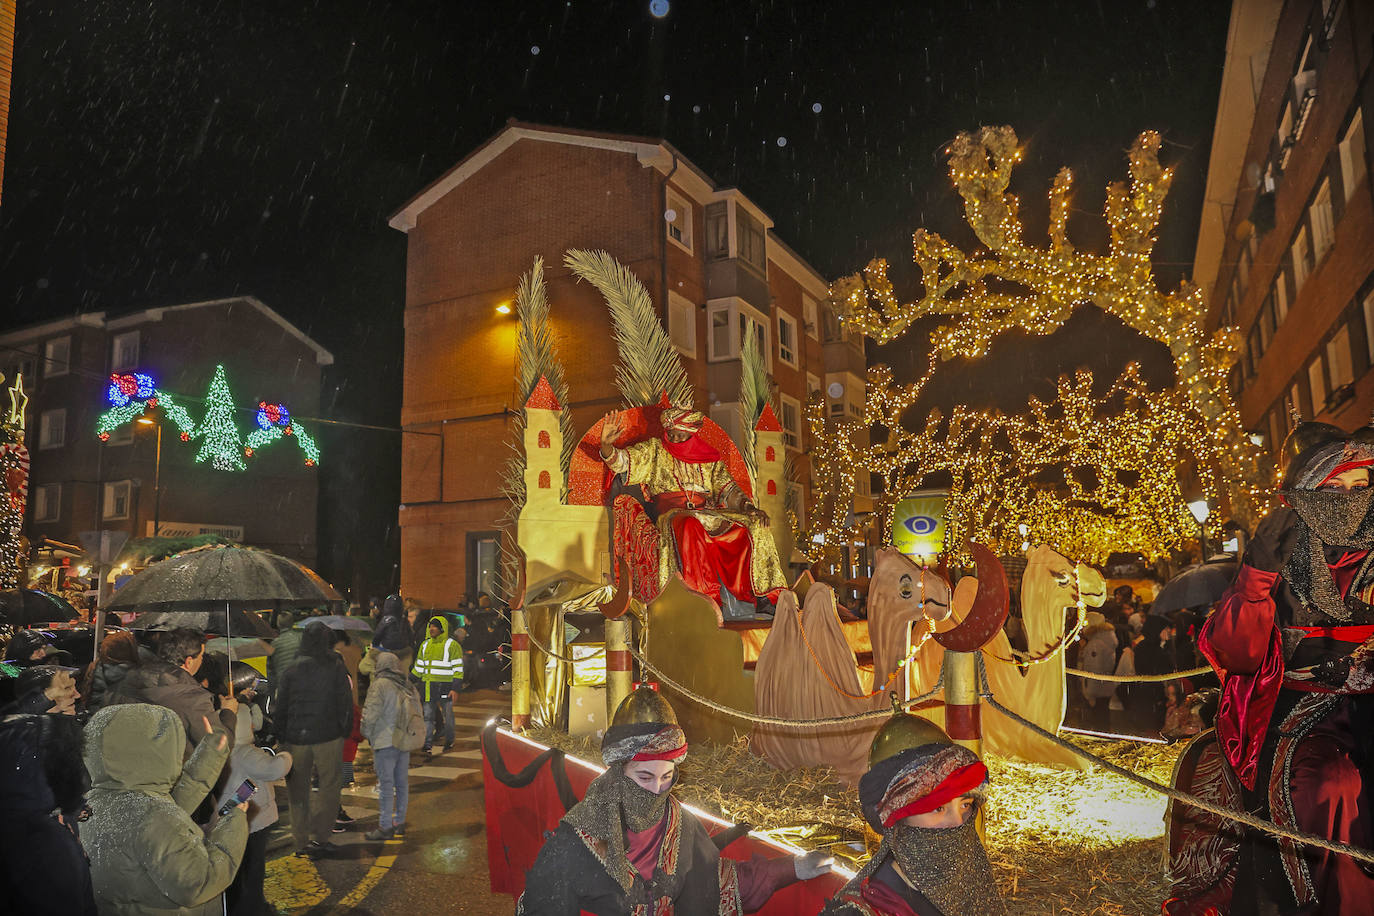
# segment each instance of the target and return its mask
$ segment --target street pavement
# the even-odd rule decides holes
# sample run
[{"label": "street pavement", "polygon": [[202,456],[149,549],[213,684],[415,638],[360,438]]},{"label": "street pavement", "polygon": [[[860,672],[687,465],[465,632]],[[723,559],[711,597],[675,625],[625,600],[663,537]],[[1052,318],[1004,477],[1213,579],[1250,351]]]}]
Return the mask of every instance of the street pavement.
[{"label": "street pavement", "polygon": [[[391,914],[436,912],[470,914],[512,914],[513,898],[490,893],[487,865],[479,733],[490,717],[510,714],[510,693],[489,690],[460,693],[455,708],[455,745],[424,763],[422,752],[412,752],[406,837],[384,842],[368,843],[362,834],[377,827],[378,805],[368,751],[364,744],[355,767],[356,787],[344,790],[343,806],[356,819],[351,829],[332,838],[341,850],[327,858],[316,860],[294,856],[285,823],[272,828],[266,884],[267,897],[280,914],[295,916],[334,914]],[[286,790],[282,784],[276,794],[284,823],[288,819]]]}]

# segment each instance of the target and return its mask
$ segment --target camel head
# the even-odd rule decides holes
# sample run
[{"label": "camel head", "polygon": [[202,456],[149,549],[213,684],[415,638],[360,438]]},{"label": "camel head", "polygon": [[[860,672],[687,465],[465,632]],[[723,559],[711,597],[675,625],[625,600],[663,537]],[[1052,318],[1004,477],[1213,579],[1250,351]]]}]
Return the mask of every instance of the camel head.
[{"label": "camel head", "polygon": [[1107,598],[1105,579],[1097,570],[1083,563],[1074,563],[1049,547],[1041,545],[1027,553],[1027,566],[1022,581],[1022,607],[1029,607],[1062,609],[1076,606],[1081,598],[1087,607],[1100,607]]},{"label": "camel head", "polygon": [[870,637],[873,645],[876,676],[886,676],[896,664],[904,649],[907,624],[927,618],[933,621],[945,620],[951,613],[952,591],[948,581],[930,569],[924,569],[889,545],[877,552],[868,592],[868,616]]}]

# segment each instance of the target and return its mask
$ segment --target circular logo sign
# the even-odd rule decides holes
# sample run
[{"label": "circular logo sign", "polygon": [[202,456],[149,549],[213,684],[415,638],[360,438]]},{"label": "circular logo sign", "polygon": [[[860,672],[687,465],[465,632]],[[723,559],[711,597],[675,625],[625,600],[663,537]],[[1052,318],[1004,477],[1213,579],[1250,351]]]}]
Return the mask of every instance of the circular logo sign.
[{"label": "circular logo sign", "polygon": [[934,518],[924,515],[911,515],[901,522],[912,535],[921,536],[932,534],[938,526],[938,521]]}]

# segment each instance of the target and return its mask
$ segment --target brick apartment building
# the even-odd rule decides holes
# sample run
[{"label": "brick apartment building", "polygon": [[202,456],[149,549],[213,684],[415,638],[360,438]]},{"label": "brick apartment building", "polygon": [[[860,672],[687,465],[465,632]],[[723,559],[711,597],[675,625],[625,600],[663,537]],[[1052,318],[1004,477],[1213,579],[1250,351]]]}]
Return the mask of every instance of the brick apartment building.
[{"label": "brick apartment building", "polygon": [[111,373],[146,372],[197,420],[217,364],[224,365],[242,436],[254,428],[255,406],[261,401],[284,404],[297,417],[318,414],[322,368],[333,362],[331,354],[260,301],[248,296],[120,314],[88,313],[0,333],[0,369],[9,380],[22,372],[29,397],[26,437],[31,456],[31,477],[25,529],[36,548],[47,539],[78,546],[81,531],[122,530],[137,538],[152,535],[155,521],[162,537],[218,533],[313,564],[316,558],[318,469],[305,466],[301,451],[287,438],[260,450],[241,472],[221,471],[195,461],[199,443],[182,441],[177,427],[160,410],[152,412],[161,424],[161,462],[157,463],[157,425],[125,424],[103,442],[96,435],[96,418],[110,406],[106,398]]},{"label": "brick apartment building", "polygon": [[1368,124],[1374,112],[1374,87],[1370,66],[1374,51],[1374,5],[1345,0],[1234,0],[1226,60],[1193,276],[1209,297],[1211,325],[1235,325],[1246,335],[1242,356],[1230,379],[1247,429],[1274,454],[1291,427],[1289,404],[1305,419],[1319,419],[1351,429],[1369,422],[1374,401],[1374,203],[1369,176]]},{"label": "brick apartment building", "polygon": [[401,579],[405,594],[442,606],[495,587],[502,543],[499,521],[509,506],[498,491],[518,402],[513,380],[517,323],[512,308],[517,282],[538,255],[544,258],[554,334],[567,377],[575,428],[580,436],[601,415],[623,403],[613,380],[617,356],[606,307],[596,289],[575,280],[561,262],[568,248],[604,249],[632,270],[649,291],[681,355],[702,407],[737,440],[741,336],[749,321],[757,327],[778,388],[779,416],[794,463],[796,495],[804,506],[809,486],[803,407],[810,392],[825,391],[831,412],[862,412],[865,362],[862,338],[845,333],[824,306],[827,281],[772,232],[773,220],[735,188],[721,188],[665,141],[512,122],[397,211],[389,225],[408,234],[402,424],[407,432],[402,462]]}]

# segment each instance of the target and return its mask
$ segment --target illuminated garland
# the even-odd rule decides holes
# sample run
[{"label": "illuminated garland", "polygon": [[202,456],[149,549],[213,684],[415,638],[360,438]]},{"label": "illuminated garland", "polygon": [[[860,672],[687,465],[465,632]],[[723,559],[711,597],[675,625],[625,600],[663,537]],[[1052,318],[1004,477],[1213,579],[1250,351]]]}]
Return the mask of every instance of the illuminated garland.
[{"label": "illuminated garland", "polygon": [[109,441],[112,431],[135,420],[156,407],[179,428],[181,441],[188,441],[195,430],[195,424],[188,413],[165,392],[158,389],[153,378],[146,373],[112,374],[106,394],[107,400],[112,406],[98,418],[96,428],[98,437],[103,441]]},{"label": "illuminated garland", "polygon": [[244,452],[246,456],[251,457],[263,447],[285,437],[293,437],[305,456],[306,467],[314,467],[319,463],[320,451],[313,439],[302,425],[292,418],[285,405],[260,402],[256,417],[257,428],[246,441]]},{"label": "illuminated garland", "polygon": [[19,587],[26,544],[22,531],[28,493],[30,461],[25,442],[25,412],[28,399],[24,392],[22,376],[18,376],[9,390],[10,407],[0,427],[0,483],[4,488],[0,496],[0,589],[13,589]]},{"label": "illuminated garland", "polygon": [[285,437],[292,437],[305,457],[306,467],[316,467],[320,461],[320,449],[310,434],[283,404],[259,403],[255,417],[257,427],[243,444],[233,418],[234,408],[223,366],[217,366],[206,399],[206,414],[199,425],[166,391],[158,388],[152,376],[144,373],[116,374],[111,376],[106,395],[110,407],[97,419],[96,432],[101,441],[108,441],[113,431],[157,408],[179,429],[181,442],[189,442],[193,437],[204,439],[196,456],[198,462],[209,462],[218,470],[233,471],[246,470],[243,457],[252,457],[258,450]]},{"label": "illuminated garland", "polygon": [[[876,499],[875,519],[887,538],[896,501],[936,472],[951,475],[946,544],[963,544],[965,537],[1015,553],[1027,538],[1083,560],[1100,562],[1113,551],[1138,551],[1151,558],[1165,555],[1197,532],[1178,479],[1181,467],[1195,469],[1217,526],[1226,513],[1250,525],[1263,513],[1268,496],[1259,468],[1260,449],[1246,436],[1225,381],[1239,353],[1239,333],[1231,327],[1206,335],[1203,295],[1187,284],[1168,296],[1156,289],[1150,263],[1160,212],[1174,175],[1158,163],[1158,134],[1141,134],[1129,154],[1131,182],[1110,184],[1104,208],[1112,239],[1106,255],[1076,252],[1066,235],[1072,174],[1061,169],[1050,192],[1049,246],[1026,246],[1014,196],[1006,193],[1012,168],[1023,157],[1011,128],[984,128],[976,134],[961,134],[950,147],[950,175],[965,204],[966,218],[988,252],[969,256],[933,233],[918,229],[913,238],[914,259],[921,271],[925,295],[916,302],[898,302],[882,259],[832,285],[830,301],[843,320],[883,344],[900,336],[922,317],[939,316],[946,320],[931,333],[930,367],[918,382],[897,386],[885,365],[869,370],[864,421],[827,421],[818,403],[808,407],[819,501],[816,532],[799,538],[817,559],[856,537],[849,507],[857,472],[882,475],[886,491]],[[919,430],[907,429],[903,421],[941,359],[984,356],[993,338],[1015,327],[1040,336],[1054,332],[1083,304],[1095,305],[1171,350],[1178,383],[1165,391],[1149,391],[1131,363],[1102,398],[1094,398],[1091,373],[1060,379],[1055,402],[1030,401],[1027,414],[1011,417],[958,404],[947,419],[933,409]],[[873,424],[887,430],[881,441],[863,444]]]}]

